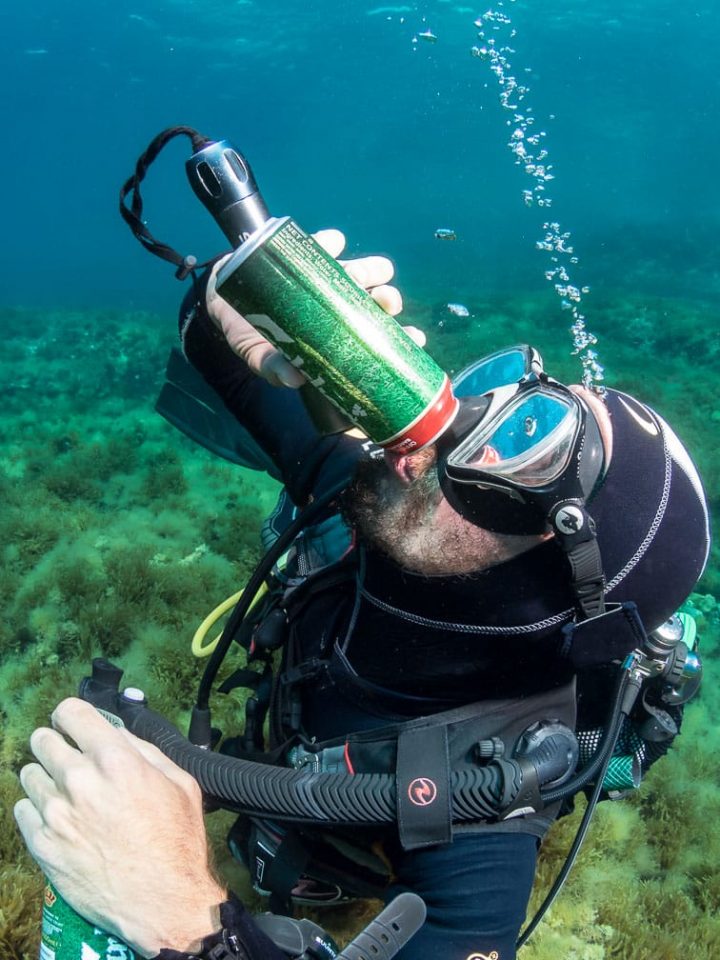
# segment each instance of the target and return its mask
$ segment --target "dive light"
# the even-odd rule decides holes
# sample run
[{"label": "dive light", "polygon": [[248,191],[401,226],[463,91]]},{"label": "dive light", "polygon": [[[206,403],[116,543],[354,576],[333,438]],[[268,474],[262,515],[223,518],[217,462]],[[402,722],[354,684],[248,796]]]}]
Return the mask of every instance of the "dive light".
[{"label": "dive light", "polygon": [[216,221],[232,246],[236,248],[254,232],[266,223],[270,215],[249,164],[239,151],[227,140],[209,141],[186,161],[186,172],[192,189]]}]

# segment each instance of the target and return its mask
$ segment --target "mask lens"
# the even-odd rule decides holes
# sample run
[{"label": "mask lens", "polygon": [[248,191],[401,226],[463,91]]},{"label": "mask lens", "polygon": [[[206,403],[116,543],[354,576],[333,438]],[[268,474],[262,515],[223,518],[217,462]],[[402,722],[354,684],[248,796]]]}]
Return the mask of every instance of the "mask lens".
[{"label": "mask lens", "polygon": [[[580,415],[576,404],[565,398],[538,392],[523,396],[500,412],[500,417],[490,424],[480,424],[450,456],[447,466],[485,473],[490,481],[493,476],[509,480],[521,486],[538,487],[554,481],[567,466],[579,425]],[[480,475],[476,482],[483,483]]]},{"label": "mask lens", "polygon": [[453,391],[456,396],[478,396],[488,392],[500,386],[518,382],[525,376],[528,370],[529,358],[527,352],[521,349],[511,349],[480,360],[464,370],[454,379]]}]

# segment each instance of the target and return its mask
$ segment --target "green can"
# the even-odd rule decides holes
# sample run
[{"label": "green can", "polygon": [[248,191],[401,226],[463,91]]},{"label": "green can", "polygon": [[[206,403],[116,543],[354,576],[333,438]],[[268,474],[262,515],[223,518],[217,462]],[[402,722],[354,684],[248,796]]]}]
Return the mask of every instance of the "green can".
[{"label": "green can", "polygon": [[451,423],[459,407],[447,375],[422,348],[349,277],[343,268],[290,218],[272,218],[239,247],[218,272],[217,291],[304,374],[310,383],[377,444],[399,453],[410,453],[435,441]]},{"label": "green can", "polygon": [[132,948],[112,935],[93,926],[69,906],[50,883],[46,882],[43,905],[42,926],[39,960],[141,960]]}]

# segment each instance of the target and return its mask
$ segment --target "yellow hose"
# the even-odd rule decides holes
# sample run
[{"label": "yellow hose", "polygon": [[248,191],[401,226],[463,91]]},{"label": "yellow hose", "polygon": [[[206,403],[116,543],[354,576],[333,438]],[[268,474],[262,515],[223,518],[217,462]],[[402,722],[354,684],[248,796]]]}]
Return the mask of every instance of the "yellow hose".
[{"label": "yellow hose", "polygon": [[[209,656],[215,649],[222,634],[222,630],[210,643],[203,645],[208,632],[218,619],[236,604],[245,590],[240,590],[225,600],[209,613],[197,629],[193,637],[191,648],[194,656],[200,658]],[[267,585],[263,583],[248,610],[250,611],[267,591]]]}]

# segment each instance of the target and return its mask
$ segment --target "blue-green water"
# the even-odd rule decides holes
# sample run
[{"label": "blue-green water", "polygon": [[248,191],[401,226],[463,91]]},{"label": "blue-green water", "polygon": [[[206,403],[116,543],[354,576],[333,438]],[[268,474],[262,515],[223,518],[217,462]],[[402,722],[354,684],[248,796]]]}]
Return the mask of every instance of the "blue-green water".
[{"label": "blue-green water", "polygon": [[[0,156],[4,201],[2,302],[170,305],[177,292],[161,271],[134,247],[115,213],[117,191],[141,149],[161,128],[185,122],[216,138],[229,137],[249,156],[275,213],[291,213],[310,229],[336,224],[346,231],[354,249],[391,251],[406,287],[426,283],[441,300],[470,278],[486,290],[537,283],[540,267],[532,252],[538,223],[522,208],[520,174],[509,160],[495,82],[484,64],[469,54],[478,34],[473,21],[487,8],[432,0],[414,4],[285,0],[195,3],[180,1],[125,3],[41,0],[32,4],[3,5],[0,15],[0,74],[3,78],[6,142]],[[606,285],[695,295],[718,292],[717,264],[720,185],[715,171],[720,129],[716,54],[720,46],[720,10],[706,0],[691,5],[662,0],[505,2],[518,33],[513,42],[518,75],[532,87],[530,101],[555,163],[556,213],[576,237],[586,279],[599,294]],[[182,249],[208,255],[218,248],[218,234],[183,182],[184,144],[155,169],[147,186],[150,228]],[[445,224],[458,230],[459,243],[440,249],[432,232]],[[412,39],[429,28],[438,36],[436,44]]]},{"label": "blue-green water", "polygon": [[[210,137],[229,138],[248,156],[273,213],[291,215],[309,230],[335,225],[347,233],[350,255],[381,251],[394,258],[408,317],[428,332],[430,352],[449,369],[508,343],[528,341],[541,347],[550,371],[570,380],[581,376],[557,279],[552,251],[536,249],[552,222],[574,252],[564,256],[610,385],[628,389],[654,404],[678,430],[700,465],[716,514],[720,492],[718,360],[720,292],[720,88],[715,66],[720,42],[720,8],[710,3],[505,0],[489,8],[434,0],[418,3],[143,0],[139,4],[39,1],[0,8],[0,57],[6,138],[0,157],[5,229],[0,240],[0,497],[0,960],[31,957],[36,952],[39,885],[9,818],[30,730],[76,685],[92,653],[117,657],[162,712],[184,723],[200,668],[187,653],[192,632],[209,608],[244,582],[259,552],[258,523],[274,500],[274,485],[217,462],[179,437],[152,412],[183,289],[167,266],[141,250],[117,214],[119,188],[150,139],[167,125],[190,124]],[[709,680],[688,713],[684,736],[633,801],[602,808],[563,897],[524,952],[529,960],[581,957],[585,960],[715,960],[720,954],[720,797],[717,761],[720,568],[715,555],[694,599]],[[222,249],[224,240],[185,182],[186,139],[164,151],[143,187],[148,225],[158,238],[202,259]],[[517,82],[529,88],[516,111],[503,106],[491,58],[471,54],[492,39],[494,27]],[[546,842],[535,900],[541,898],[569,845],[575,821],[564,820]],[[519,128],[526,140],[537,133],[554,179],[539,181],[507,146]],[[226,732],[238,722],[231,703],[217,710]],[[482,39],[474,22],[490,9],[512,19],[485,18]],[[352,915],[336,922],[340,937],[358,920]],[[436,240],[437,228],[453,229],[457,240]],[[539,182],[553,204],[540,206]]]}]

